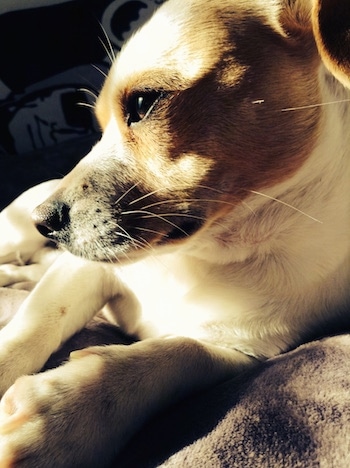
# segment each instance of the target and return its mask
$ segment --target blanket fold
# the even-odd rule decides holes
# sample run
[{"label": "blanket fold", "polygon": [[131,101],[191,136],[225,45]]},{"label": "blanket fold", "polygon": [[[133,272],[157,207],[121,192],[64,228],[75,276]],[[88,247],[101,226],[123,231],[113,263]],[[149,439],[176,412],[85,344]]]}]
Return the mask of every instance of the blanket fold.
[{"label": "blanket fold", "polygon": [[[192,396],[168,409],[155,417],[131,440],[113,464],[114,468],[193,467],[227,467],[264,468],[279,467],[294,468],[298,467],[347,468],[350,464],[350,376],[348,369],[350,358],[350,335],[344,334],[304,344],[295,350],[270,360],[245,375],[241,375],[201,393]],[[74,350],[93,345],[120,344],[129,345],[133,341],[122,334],[117,327],[106,322],[101,316],[97,317],[72,338],[58,351],[51,356],[44,369],[56,367],[69,358],[69,353]],[[0,324],[4,325],[17,309],[26,296],[28,292],[14,289],[0,288]]]}]

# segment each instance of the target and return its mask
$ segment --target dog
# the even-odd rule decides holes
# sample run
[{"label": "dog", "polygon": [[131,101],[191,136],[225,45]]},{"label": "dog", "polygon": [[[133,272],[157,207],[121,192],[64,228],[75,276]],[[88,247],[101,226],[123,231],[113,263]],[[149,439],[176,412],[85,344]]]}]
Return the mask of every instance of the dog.
[{"label": "dog", "polygon": [[[2,398],[0,408],[0,467],[66,466],[106,466],[147,419],[173,402],[229,378],[299,344],[331,322],[344,321],[349,307],[350,245],[350,146],[349,142],[350,12],[348,0],[213,0],[167,0],[125,46],[112,66],[95,106],[103,137],[65,178],[32,189],[4,211],[2,222],[15,229],[19,236],[3,240],[1,284],[30,280],[37,283],[14,317],[0,332],[0,366]],[[23,376],[39,371],[52,352],[90,320],[101,308],[124,332],[136,338],[135,344],[88,348],[74,353],[65,365],[40,374]],[[30,225],[28,212],[33,208],[32,216],[37,232]],[[62,250],[47,246],[47,241],[56,243]]]}]

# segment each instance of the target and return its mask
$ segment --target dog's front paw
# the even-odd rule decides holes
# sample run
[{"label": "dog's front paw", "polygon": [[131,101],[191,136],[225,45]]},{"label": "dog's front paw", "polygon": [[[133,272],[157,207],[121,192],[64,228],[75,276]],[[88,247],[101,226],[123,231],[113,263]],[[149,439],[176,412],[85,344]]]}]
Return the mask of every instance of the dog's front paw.
[{"label": "dog's front paw", "polygon": [[17,282],[17,278],[20,277],[21,267],[16,265],[10,264],[2,264],[4,265],[0,265],[0,285],[1,287],[5,287],[14,283]]},{"label": "dog's front paw", "polygon": [[4,264],[0,266],[0,286],[3,287],[26,282],[36,283],[40,280],[47,269],[47,265],[45,264],[16,265],[12,264]]},{"label": "dog's front paw", "polygon": [[150,339],[135,343],[129,346],[117,345],[90,348],[73,353],[69,362],[58,368],[33,376],[21,377],[5,394],[0,405],[0,468],[10,467],[19,468],[63,468],[75,466],[92,467],[109,466],[114,456],[148,418],[164,407],[191,392],[220,381],[232,374],[233,370],[250,362],[238,352],[227,351],[185,338],[168,337],[164,339]]},{"label": "dog's front paw", "polygon": [[112,454],[107,453],[110,442],[108,435],[108,420],[106,427],[102,427],[106,422],[106,410],[103,398],[103,380],[101,376],[103,361],[98,355],[88,354],[82,358],[73,360],[61,367],[38,375],[21,377],[5,394],[0,405],[0,467],[37,467],[104,466],[105,460],[110,459]]}]

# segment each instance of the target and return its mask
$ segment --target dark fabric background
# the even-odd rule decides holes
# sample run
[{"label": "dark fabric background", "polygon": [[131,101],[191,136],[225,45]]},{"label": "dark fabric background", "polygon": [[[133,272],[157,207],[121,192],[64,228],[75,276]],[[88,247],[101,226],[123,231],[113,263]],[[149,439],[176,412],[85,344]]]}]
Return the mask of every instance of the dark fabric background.
[{"label": "dark fabric background", "polygon": [[147,19],[162,0],[49,0],[33,0],[28,2],[4,0],[0,8],[0,210],[28,187],[47,179],[60,177],[69,171],[100,137],[99,128],[94,118],[92,109],[81,104],[93,105],[110,65],[110,44],[117,53],[131,33]]}]

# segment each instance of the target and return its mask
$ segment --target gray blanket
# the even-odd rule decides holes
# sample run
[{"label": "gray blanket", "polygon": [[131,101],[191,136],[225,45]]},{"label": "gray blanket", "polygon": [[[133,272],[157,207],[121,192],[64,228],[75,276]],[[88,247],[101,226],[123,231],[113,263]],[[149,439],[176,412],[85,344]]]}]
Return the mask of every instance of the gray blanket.
[{"label": "gray blanket", "polygon": [[[268,361],[250,373],[228,381],[205,392],[193,396],[161,413],[147,424],[130,442],[114,463],[112,467],[192,467],[269,467],[321,467],[348,468],[350,464],[350,376],[348,371],[350,358],[350,335],[344,334],[304,344],[295,350]],[[68,357],[70,350],[96,344],[121,343],[127,344],[131,341],[121,334],[117,328],[97,318],[82,331],[76,335],[48,361],[46,368],[57,366]],[[0,289],[0,321],[6,322],[26,294],[22,291]]]}]

